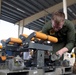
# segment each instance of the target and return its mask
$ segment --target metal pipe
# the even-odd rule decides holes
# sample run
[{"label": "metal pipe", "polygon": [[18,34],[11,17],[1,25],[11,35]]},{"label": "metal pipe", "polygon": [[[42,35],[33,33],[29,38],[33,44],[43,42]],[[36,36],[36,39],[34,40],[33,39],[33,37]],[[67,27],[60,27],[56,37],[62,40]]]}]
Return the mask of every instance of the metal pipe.
[{"label": "metal pipe", "polygon": [[1,4],[2,0],[0,0],[0,17],[1,15]]},{"label": "metal pipe", "polygon": [[65,19],[69,18],[67,16],[67,1],[65,0],[63,0],[63,11],[65,15]]}]

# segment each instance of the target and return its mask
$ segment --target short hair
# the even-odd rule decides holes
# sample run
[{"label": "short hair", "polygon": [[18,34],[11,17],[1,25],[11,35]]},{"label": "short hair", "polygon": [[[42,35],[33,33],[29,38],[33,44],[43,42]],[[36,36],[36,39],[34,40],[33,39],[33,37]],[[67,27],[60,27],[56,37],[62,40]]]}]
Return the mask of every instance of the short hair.
[{"label": "short hair", "polygon": [[63,12],[59,11],[55,12],[53,12],[52,15],[51,19],[55,21],[55,22],[59,24],[62,20],[63,22],[65,18],[65,14]]}]

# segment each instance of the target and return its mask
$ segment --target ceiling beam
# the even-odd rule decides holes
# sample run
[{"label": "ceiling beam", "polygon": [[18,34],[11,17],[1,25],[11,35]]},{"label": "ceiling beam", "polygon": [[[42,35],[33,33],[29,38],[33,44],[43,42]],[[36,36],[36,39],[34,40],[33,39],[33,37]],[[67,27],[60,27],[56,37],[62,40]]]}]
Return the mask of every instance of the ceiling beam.
[{"label": "ceiling beam", "polygon": [[[63,8],[63,2],[62,2],[60,3],[59,3],[51,7],[49,7],[49,8],[42,11],[31,16],[24,19],[23,18],[24,24],[25,25],[26,25],[33,21],[34,21],[48,14],[48,13],[52,13],[54,11],[59,10]],[[67,6],[69,6],[75,3],[76,3],[76,0],[67,0]],[[15,23],[18,24],[19,24],[19,22]]]}]

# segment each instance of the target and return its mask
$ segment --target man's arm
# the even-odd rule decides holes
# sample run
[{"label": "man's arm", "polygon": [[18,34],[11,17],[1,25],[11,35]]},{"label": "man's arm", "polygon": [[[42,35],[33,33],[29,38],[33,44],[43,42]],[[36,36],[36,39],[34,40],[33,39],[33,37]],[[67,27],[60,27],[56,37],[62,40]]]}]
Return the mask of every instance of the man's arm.
[{"label": "man's arm", "polygon": [[67,39],[66,37],[67,41],[65,47],[64,47],[58,51],[56,53],[60,55],[61,56],[63,56],[61,55],[68,51],[72,50],[73,46],[74,48],[75,36],[75,31],[74,24],[70,21],[68,22],[68,26]]}]

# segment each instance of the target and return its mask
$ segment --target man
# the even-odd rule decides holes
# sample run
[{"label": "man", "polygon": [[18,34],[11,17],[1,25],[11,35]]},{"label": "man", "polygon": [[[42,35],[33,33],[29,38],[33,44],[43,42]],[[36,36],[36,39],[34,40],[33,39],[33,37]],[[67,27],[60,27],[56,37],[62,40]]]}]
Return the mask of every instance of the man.
[{"label": "man", "polygon": [[42,33],[44,33],[48,35],[54,36],[58,38],[58,42],[57,43],[53,43],[53,53],[59,54],[61,57],[65,52],[70,51],[71,51],[74,46],[75,38],[75,31],[74,24],[70,21],[65,19],[65,16],[63,12],[54,12],[52,15],[51,19],[48,23],[47,22],[45,26],[44,24],[44,27],[42,29]]}]

